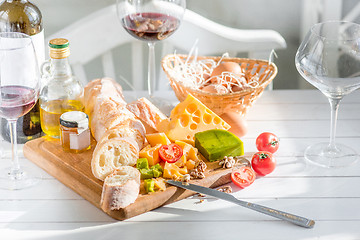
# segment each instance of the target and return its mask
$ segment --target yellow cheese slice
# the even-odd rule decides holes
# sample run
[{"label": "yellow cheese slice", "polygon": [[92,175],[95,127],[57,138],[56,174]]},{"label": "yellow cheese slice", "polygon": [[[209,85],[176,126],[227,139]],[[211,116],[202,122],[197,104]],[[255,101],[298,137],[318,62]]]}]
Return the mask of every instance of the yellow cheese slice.
[{"label": "yellow cheese slice", "polygon": [[214,129],[221,129],[228,130],[231,126],[222,119],[197,99],[193,96],[190,93],[185,100],[177,105],[171,112],[170,121],[163,121],[161,124],[161,128],[166,134],[171,141],[179,140],[194,144],[194,137],[195,133],[207,130]]}]

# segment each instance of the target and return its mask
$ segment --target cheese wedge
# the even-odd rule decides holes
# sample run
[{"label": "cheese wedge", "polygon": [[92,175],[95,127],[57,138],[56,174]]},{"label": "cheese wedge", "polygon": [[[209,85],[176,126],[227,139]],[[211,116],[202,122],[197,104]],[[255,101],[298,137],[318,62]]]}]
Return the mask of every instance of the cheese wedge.
[{"label": "cheese wedge", "polygon": [[171,141],[179,140],[194,144],[194,137],[195,133],[207,130],[214,129],[221,129],[228,130],[231,126],[228,124],[212,111],[197,99],[193,96],[190,93],[185,100],[177,105],[171,112],[170,121],[165,121],[161,122],[160,127],[165,133]]},{"label": "cheese wedge", "polygon": [[156,133],[146,134],[146,138],[149,143],[152,147],[156,146],[158,144],[164,145],[168,145],[172,143],[171,142],[168,138],[165,133],[161,132],[160,133]]}]

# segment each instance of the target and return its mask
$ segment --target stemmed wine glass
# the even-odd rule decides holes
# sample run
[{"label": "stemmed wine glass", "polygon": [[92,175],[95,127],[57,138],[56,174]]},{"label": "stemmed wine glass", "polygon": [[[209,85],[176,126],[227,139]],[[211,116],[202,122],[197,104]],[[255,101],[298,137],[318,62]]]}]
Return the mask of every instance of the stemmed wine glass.
[{"label": "stemmed wine glass", "polygon": [[306,80],[317,88],[328,98],[331,108],[331,119],[330,142],[326,143],[319,143],[309,146],[305,151],[305,158],[312,163],[325,167],[342,167],[350,165],[354,163],[358,160],[358,155],[353,149],[341,144],[335,143],[336,124],[339,104],[343,97],[352,92],[360,87],[360,25],[354,23],[342,21],[330,21],[316,24],[312,27],[305,38],[302,42],[296,54],[295,61],[296,67],[299,72]]},{"label": "stemmed wine glass", "polygon": [[1,32],[0,37],[0,117],[5,118],[8,122],[11,135],[12,159],[12,163],[11,168],[0,170],[0,188],[13,190],[27,188],[39,182],[40,176],[36,175],[36,169],[33,170],[20,168],[18,157],[17,148],[16,123],[18,118],[29,112],[35,104],[38,98],[40,87],[40,80],[38,64],[33,44],[31,38],[26,34],[14,32]]},{"label": "stemmed wine glass", "polygon": [[174,33],[180,25],[185,10],[186,0],[117,0],[117,11],[119,19],[123,27],[129,34],[138,39],[147,42],[149,47],[148,70],[148,93],[151,101],[159,107],[165,107],[169,104],[165,100],[154,96],[156,81],[155,52],[155,43],[165,39]]}]

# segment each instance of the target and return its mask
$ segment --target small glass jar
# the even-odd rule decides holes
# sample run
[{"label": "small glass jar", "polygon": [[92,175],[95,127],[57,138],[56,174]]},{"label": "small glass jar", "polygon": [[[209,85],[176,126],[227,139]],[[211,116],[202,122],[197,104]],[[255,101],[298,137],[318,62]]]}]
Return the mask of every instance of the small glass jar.
[{"label": "small glass jar", "polygon": [[60,138],[63,149],[66,152],[76,153],[80,153],[90,149],[91,146],[89,124],[88,116],[84,112],[78,111],[72,111],[64,113],[60,116]]}]

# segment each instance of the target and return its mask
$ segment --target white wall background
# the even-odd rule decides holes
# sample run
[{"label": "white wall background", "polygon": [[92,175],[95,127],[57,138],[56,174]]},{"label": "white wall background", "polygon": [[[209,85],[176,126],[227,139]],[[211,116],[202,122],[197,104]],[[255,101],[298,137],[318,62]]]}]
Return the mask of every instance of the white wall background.
[{"label": "white wall background", "polygon": [[[285,39],[287,43],[287,49],[277,51],[278,58],[275,62],[279,69],[279,73],[274,81],[274,89],[286,89],[307,88],[311,86],[300,79],[298,74],[295,68],[294,59],[295,54],[300,42],[300,32],[302,13],[302,4],[304,0],[221,0],[187,0],[187,7],[192,10],[216,22],[232,27],[247,29],[272,29],[279,32]],[[43,13],[43,18],[46,36],[50,35],[79,19],[98,9],[109,5],[115,3],[115,0],[33,0]],[[344,0],[343,12],[347,12],[354,7],[358,0]],[[96,71],[96,63],[92,69],[91,78],[101,77],[101,72]],[[323,0],[327,2],[333,0]],[[359,22],[359,17],[356,22]]]}]

